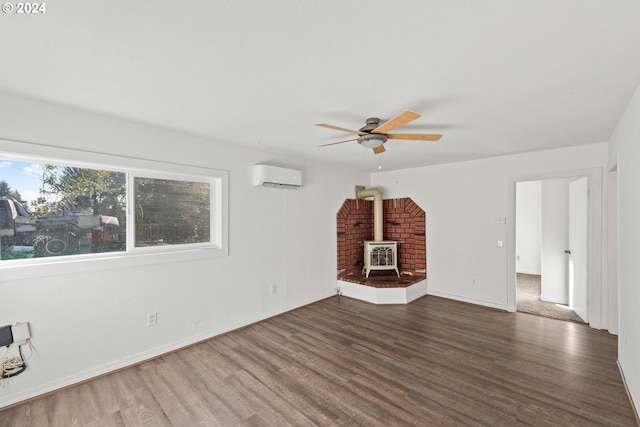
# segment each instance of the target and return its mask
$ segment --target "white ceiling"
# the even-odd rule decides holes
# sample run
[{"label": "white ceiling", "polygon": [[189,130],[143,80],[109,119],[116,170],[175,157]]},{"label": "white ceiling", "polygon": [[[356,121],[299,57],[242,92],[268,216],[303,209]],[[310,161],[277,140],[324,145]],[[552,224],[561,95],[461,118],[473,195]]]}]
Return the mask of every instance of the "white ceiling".
[{"label": "white ceiling", "polygon": [[[603,141],[607,141],[640,78],[640,1],[634,0],[414,0],[336,0],[310,1],[292,0],[140,1],[118,0],[102,1],[71,0],[63,2],[47,2],[45,15],[0,14],[0,90],[203,136],[213,141],[257,147],[277,155],[291,153],[324,162],[371,170],[390,170]],[[444,133],[439,143],[389,140],[386,153],[377,155],[353,142],[320,149],[319,144],[346,139],[352,135],[314,126],[319,121],[353,129],[362,127],[367,117],[390,118],[408,108],[422,114],[422,118],[393,132]]]}]

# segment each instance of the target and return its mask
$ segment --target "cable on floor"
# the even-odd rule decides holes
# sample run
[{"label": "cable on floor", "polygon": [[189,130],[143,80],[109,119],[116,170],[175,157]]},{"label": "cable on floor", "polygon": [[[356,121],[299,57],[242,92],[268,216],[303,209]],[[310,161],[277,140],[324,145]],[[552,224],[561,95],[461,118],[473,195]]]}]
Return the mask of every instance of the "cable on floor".
[{"label": "cable on floor", "polygon": [[6,384],[6,379],[16,376],[25,371],[27,366],[25,361],[30,358],[33,353],[33,349],[29,338],[27,341],[30,349],[30,355],[26,360],[21,349],[23,344],[18,346],[18,356],[14,356],[8,357],[9,351],[9,346],[7,346],[4,354],[0,362],[0,387],[3,388]]}]

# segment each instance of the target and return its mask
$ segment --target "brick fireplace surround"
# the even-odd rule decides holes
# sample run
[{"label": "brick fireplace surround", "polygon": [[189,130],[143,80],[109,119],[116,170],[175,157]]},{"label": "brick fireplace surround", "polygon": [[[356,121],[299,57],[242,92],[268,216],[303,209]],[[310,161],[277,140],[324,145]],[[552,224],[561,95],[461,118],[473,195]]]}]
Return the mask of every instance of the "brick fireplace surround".
[{"label": "brick fireplace surround", "polygon": [[409,198],[383,200],[383,229],[384,240],[398,241],[397,259],[400,277],[393,271],[373,271],[367,279],[362,272],[364,262],[363,241],[373,239],[373,200],[346,199],[337,214],[337,267],[339,280],[379,288],[399,288],[406,287],[426,279],[426,253],[425,212]]}]

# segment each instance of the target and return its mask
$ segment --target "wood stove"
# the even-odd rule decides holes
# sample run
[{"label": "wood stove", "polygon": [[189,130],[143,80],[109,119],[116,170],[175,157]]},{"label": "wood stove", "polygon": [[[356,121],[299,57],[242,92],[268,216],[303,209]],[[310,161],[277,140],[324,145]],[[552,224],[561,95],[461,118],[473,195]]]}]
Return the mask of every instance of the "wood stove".
[{"label": "wood stove", "polygon": [[371,270],[395,270],[396,274],[400,277],[397,265],[397,241],[364,241],[364,265],[363,272],[368,279]]}]

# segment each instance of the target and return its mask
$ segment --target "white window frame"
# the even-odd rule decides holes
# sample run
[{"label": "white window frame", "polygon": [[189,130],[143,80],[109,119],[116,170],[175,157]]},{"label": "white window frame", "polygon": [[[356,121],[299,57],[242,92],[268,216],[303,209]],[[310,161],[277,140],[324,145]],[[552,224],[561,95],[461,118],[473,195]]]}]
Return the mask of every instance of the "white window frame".
[{"label": "white window frame", "polygon": [[[229,172],[212,168],[151,160],[78,150],[24,143],[0,139],[0,158],[22,162],[43,163],[84,168],[99,169],[125,173],[127,181],[126,187],[127,207],[127,232],[126,247],[125,251],[103,252],[99,253],[0,261],[0,281],[46,276],[54,274],[68,274],[90,271],[133,267],[161,263],[182,262],[196,259],[228,256],[228,204]],[[135,211],[133,203],[133,177],[139,177],[188,181],[206,182],[210,183],[211,225],[210,241],[203,243],[191,243],[144,247],[135,247]],[[9,150],[7,146],[13,146],[20,149]]]}]

